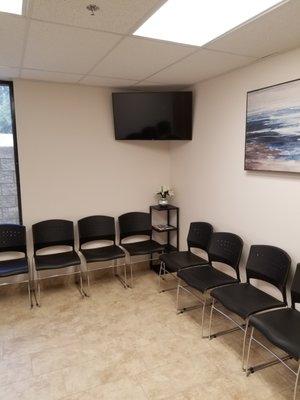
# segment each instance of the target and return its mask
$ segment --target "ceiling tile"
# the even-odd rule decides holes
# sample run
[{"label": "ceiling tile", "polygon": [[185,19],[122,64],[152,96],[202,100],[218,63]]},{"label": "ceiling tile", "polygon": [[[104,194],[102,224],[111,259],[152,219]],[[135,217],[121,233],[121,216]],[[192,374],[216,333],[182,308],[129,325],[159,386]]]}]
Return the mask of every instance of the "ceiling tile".
[{"label": "ceiling tile", "polygon": [[78,82],[82,75],[76,74],[70,74],[54,72],[38,70],[30,69],[22,69],[21,72],[20,77],[26,79],[40,80],[44,81],[61,82],[74,83]]},{"label": "ceiling tile", "polygon": [[91,76],[87,76],[79,82],[81,83],[79,84],[83,84],[95,86],[114,87],[128,87],[133,85],[137,83],[137,81],[133,80],[122,79],[106,77]]},{"label": "ceiling tile", "polygon": [[121,42],[100,64],[91,71],[92,75],[119,77],[138,80],[143,79],[161,69],[195,51],[195,47],[178,45],[165,42],[129,37]]},{"label": "ceiling tile", "polygon": [[32,21],[30,26],[23,67],[62,72],[73,73],[87,73],[121,38],[117,35],[111,34],[52,24]]},{"label": "ceiling tile", "polygon": [[0,63],[3,65],[16,66],[20,65],[24,43],[25,32],[26,28],[26,19],[20,16],[15,16],[8,14],[0,13]]},{"label": "ceiling tile", "polygon": [[144,15],[152,10],[152,8],[158,4],[163,4],[165,1],[151,0],[104,0],[93,2],[101,8],[93,17],[86,8],[90,1],[74,0],[63,1],[61,0],[34,0],[31,17],[42,20],[61,23],[101,30],[120,33],[127,33],[133,25],[134,27]]},{"label": "ceiling tile", "polygon": [[141,85],[148,81],[159,82],[163,84],[192,84],[197,82],[226,72],[232,69],[240,67],[250,63],[255,59],[248,57],[231,55],[229,54],[202,49],[198,52],[190,56],[168,68],[154,75],[148,80],[141,82]]},{"label": "ceiling tile", "polygon": [[4,80],[9,79],[11,79],[19,77],[19,68],[10,67],[0,66],[0,79]]},{"label": "ceiling tile", "polygon": [[291,0],[282,5],[241,27],[229,33],[205,46],[207,48],[225,51],[237,54],[259,57],[267,56],[274,53],[288,50],[296,47],[300,45],[300,25],[299,21],[300,11],[300,0]]}]

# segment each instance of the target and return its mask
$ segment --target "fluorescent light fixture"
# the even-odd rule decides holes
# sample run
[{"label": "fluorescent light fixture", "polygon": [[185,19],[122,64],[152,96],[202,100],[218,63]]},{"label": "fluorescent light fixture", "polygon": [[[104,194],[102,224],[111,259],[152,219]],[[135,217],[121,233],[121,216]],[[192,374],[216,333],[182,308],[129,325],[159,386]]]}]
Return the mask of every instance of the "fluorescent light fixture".
[{"label": "fluorescent light fixture", "polygon": [[140,27],[134,33],[134,35],[192,45],[201,46],[205,44],[245,22],[255,17],[269,9],[287,1],[269,0],[168,0]]},{"label": "fluorescent light fixture", "polygon": [[23,7],[23,0],[0,0],[0,12],[9,13],[13,14],[22,15]]}]

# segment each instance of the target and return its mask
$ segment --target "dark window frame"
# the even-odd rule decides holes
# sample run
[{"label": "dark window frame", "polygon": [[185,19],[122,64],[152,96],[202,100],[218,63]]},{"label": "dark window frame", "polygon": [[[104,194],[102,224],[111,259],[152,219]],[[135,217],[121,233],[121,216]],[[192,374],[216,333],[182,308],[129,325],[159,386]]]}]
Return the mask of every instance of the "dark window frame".
[{"label": "dark window frame", "polygon": [[23,224],[22,204],[21,199],[20,174],[19,171],[18,143],[17,136],[16,120],[15,111],[14,91],[13,82],[11,81],[6,81],[0,80],[0,85],[2,86],[6,86],[9,88],[10,100],[11,115],[12,123],[12,130],[14,146],[14,158],[15,166],[16,182],[18,201],[19,224]]}]

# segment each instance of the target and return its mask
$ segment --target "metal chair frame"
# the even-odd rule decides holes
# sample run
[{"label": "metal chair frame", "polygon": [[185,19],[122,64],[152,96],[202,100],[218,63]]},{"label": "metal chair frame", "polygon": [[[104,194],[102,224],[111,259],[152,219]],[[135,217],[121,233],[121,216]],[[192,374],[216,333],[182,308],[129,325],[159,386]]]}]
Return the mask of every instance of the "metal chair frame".
[{"label": "metal chair frame", "polygon": [[[32,293],[32,282],[33,284],[31,265],[27,254],[26,237],[26,229],[23,225],[1,224],[1,233],[4,229],[4,234],[6,233],[10,234],[16,230],[22,233],[21,243],[16,244],[11,242],[8,246],[1,247],[1,254],[13,252],[17,252],[24,255],[24,257],[27,261],[28,269],[28,273],[16,274],[0,277],[0,286],[15,285],[25,283],[27,283],[28,291],[29,304],[30,308],[33,308]],[[34,296],[36,300],[36,295],[34,291]],[[5,259],[1,261],[9,261]],[[18,259],[16,258],[9,258],[12,259]],[[14,278],[16,280],[14,283]]]},{"label": "metal chair frame", "polygon": [[[53,227],[57,228],[59,225],[59,223],[65,224],[69,224],[70,228],[72,225],[72,233],[67,239],[63,239],[48,241],[47,239],[46,243],[35,242],[33,230],[33,243],[34,253],[32,259],[34,284],[35,288],[35,292],[37,292],[36,303],[39,308],[41,305],[41,292],[40,281],[52,278],[75,275],[79,274],[79,291],[83,299],[85,296],[83,288],[82,269],[82,261],[80,257],[80,264],[76,265],[71,265],[66,267],[58,268],[41,269],[39,270],[36,268],[35,257],[38,256],[37,251],[46,249],[46,248],[50,249],[57,246],[62,246],[69,247],[75,252],[79,255],[75,250],[74,229],[74,225],[72,221],[62,220],[45,220],[33,225],[33,228],[38,225],[45,223],[54,223]],[[71,273],[66,272],[60,273],[48,274],[49,271],[64,271],[72,269]],[[59,254],[65,251],[58,251],[54,254]],[[54,225],[57,223],[57,226]],[[42,276],[45,274],[46,276]]]},{"label": "metal chair frame", "polygon": [[68,276],[68,277],[73,276],[79,274],[79,291],[83,299],[85,297],[85,293],[83,287],[82,269],[82,265],[77,265],[71,266],[55,269],[56,270],[63,271],[67,269],[75,269],[75,270],[69,273],[57,273],[45,276],[42,276],[44,272],[46,273],[49,271],[53,271],[54,268],[49,269],[45,270],[37,270],[36,267],[34,257],[33,255],[32,262],[33,267],[34,265],[33,273],[33,277],[35,289],[35,293],[37,293],[36,298],[36,305],[41,308],[41,287],[40,282],[43,280]]},{"label": "metal chair frame", "polygon": [[[28,295],[30,309],[33,308],[33,303],[32,293],[33,291],[34,295],[36,301],[36,296],[35,292],[32,288],[33,283],[30,265],[28,257],[27,256],[28,268],[28,273],[15,275],[10,276],[6,277],[1,277],[0,280],[0,286],[17,285],[25,283],[27,283]],[[15,278],[16,276],[18,277],[22,277],[20,281],[14,282],[9,282],[10,279],[7,278]]]},{"label": "metal chair frame", "polygon": [[[297,389],[299,380],[300,372],[300,361],[298,360],[299,365],[297,370],[292,369],[289,365],[285,363],[286,360],[293,359],[293,356],[288,355],[281,357],[277,355],[271,350],[261,342],[254,338],[254,333],[255,329],[252,326],[249,342],[245,370],[247,378],[248,377],[255,372],[280,363],[282,364],[290,371],[294,374],[296,378],[294,388],[293,396],[293,400],[296,400],[297,394]],[[251,349],[251,345],[253,341],[254,341],[271,354],[275,358],[269,362],[263,363],[249,368],[249,362]]]},{"label": "metal chair frame", "polygon": [[[165,262],[161,261],[159,270],[158,279],[158,292],[161,293],[173,290],[178,290],[177,286],[165,289],[161,289],[161,281],[166,279],[166,275],[170,274],[168,275],[173,278],[177,281],[177,284],[179,281],[177,277],[177,272],[169,271],[166,267]],[[190,226],[190,230],[187,238],[188,250],[189,252],[193,253],[191,249],[195,248],[203,250],[207,253],[207,251],[205,248],[197,247],[194,243],[194,247],[189,240],[189,236],[192,232],[191,231],[192,224],[199,224],[198,222],[192,222]],[[201,222],[200,224],[204,224],[208,225],[210,224],[204,223],[206,222]],[[211,233],[213,232],[213,228],[211,225]],[[209,263],[209,261],[206,262]]]},{"label": "metal chair frame", "polygon": [[[83,289],[85,296],[89,297],[91,296],[90,291],[90,274],[91,272],[100,271],[108,269],[112,269],[113,274],[120,282],[125,289],[129,287],[127,283],[127,275],[125,257],[120,257],[109,261],[113,261],[111,265],[107,265],[101,266],[102,263],[107,263],[108,261],[103,261],[87,262],[84,256],[80,250],[78,252],[80,255],[84,265],[85,265],[85,269],[84,273],[86,274],[87,284],[87,292],[83,287]],[[118,273],[118,269],[119,267],[123,267],[124,271],[123,277]],[[90,267],[96,264],[100,264],[100,267],[94,268]],[[118,265],[118,261],[123,259],[124,258],[124,263]]]}]

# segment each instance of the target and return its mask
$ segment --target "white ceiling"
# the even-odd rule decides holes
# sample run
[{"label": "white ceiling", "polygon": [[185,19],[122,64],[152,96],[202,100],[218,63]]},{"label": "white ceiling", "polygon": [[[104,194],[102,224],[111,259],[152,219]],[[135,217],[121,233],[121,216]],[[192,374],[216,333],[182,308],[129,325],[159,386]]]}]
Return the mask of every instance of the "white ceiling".
[{"label": "white ceiling", "polygon": [[[131,35],[151,14],[163,4],[166,0],[26,0],[26,16],[16,16],[0,12],[0,79],[20,78],[103,86],[133,88],[167,86],[180,87],[198,82],[248,64],[268,55],[285,51],[300,46],[300,0],[291,0],[254,20],[226,34],[203,47],[197,47],[135,37]],[[93,17],[85,7],[90,3],[95,3],[101,8]]]}]

